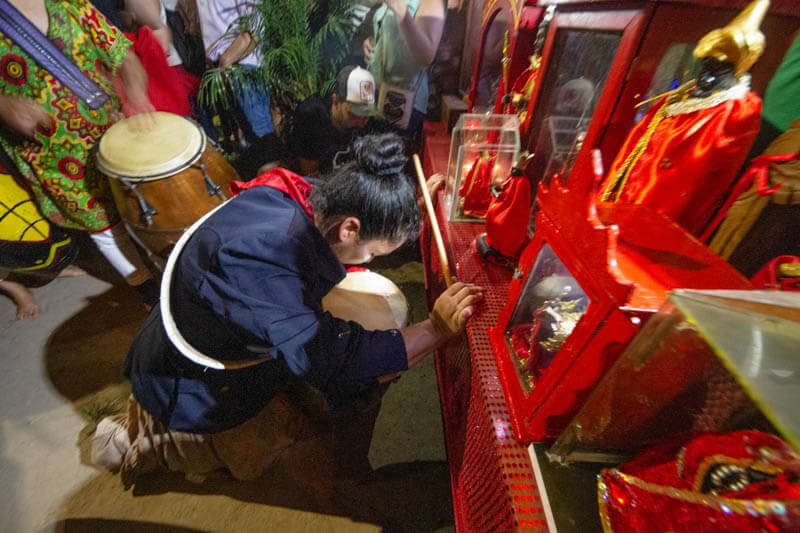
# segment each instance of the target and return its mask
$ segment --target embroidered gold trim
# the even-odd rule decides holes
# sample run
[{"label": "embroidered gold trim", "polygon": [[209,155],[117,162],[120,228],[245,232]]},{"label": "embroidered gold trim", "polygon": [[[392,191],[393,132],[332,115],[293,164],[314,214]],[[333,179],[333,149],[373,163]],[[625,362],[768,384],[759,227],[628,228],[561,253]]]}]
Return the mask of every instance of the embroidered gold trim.
[{"label": "embroidered gold trim", "polygon": [[759,471],[769,475],[778,476],[782,471],[780,468],[771,466],[753,459],[736,459],[720,454],[716,454],[705,458],[698,466],[693,485],[694,492],[700,492],[703,483],[710,467],[716,464],[723,464],[732,465]]},{"label": "embroidered gold trim", "polygon": [[751,78],[749,74],[743,74],[738,80],[737,84],[727,89],[716,92],[704,98],[688,98],[684,100],[673,103],[669,102],[664,107],[664,112],[665,116],[669,117],[693,112],[714,107],[728,100],[743,98],[750,89],[750,82]]},{"label": "embroidered gold trim", "polygon": [[[646,482],[637,477],[625,474],[615,469],[605,470],[606,474],[619,477],[622,481],[635,487],[656,494],[666,496],[693,504],[699,504],[726,513],[733,512],[740,515],[748,514],[754,516],[787,515],[787,507],[792,507],[796,513],[800,509],[800,505],[794,500],[767,500],[759,499],[747,500],[727,498],[698,493]],[[598,501],[604,530],[607,533],[612,532],[607,506],[610,497],[608,485],[600,478],[598,484]]]},{"label": "embroidered gold trim", "polygon": [[661,106],[652,117],[645,132],[637,142],[633,149],[616,173],[616,178],[606,186],[602,196],[603,201],[617,202],[624,188],[628,178],[632,170],[646,149],[655,130],[658,125],[664,117],[664,110],[666,106]]}]

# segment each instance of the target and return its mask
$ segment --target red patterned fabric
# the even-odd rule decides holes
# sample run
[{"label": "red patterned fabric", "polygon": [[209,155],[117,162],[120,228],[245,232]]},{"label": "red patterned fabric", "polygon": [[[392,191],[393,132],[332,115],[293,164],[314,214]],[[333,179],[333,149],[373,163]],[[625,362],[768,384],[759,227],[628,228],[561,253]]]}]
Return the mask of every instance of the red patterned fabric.
[{"label": "red patterned fabric", "polygon": [[118,218],[107,180],[95,167],[91,148],[103,134],[120,116],[117,97],[113,89],[113,73],[119,68],[131,43],[86,0],[44,0],[49,22],[47,38],[87,76],[110,96],[99,109],[91,109],[68,88],[40,66],[7,36],[0,34],[0,94],[25,98],[36,102],[52,119],[50,129],[38,131],[32,140],[0,132],[0,145],[29,184],[37,205],[44,216],[58,225],[95,232],[104,231],[117,222]]},{"label": "red patterned fabric", "polygon": [[689,441],[675,441],[651,448],[617,469],[603,470],[599,482],[599,504],[604,530],[618,533],[743,531],[800,532],[800,487],[796,479],[800,471],[800,458],[790,445],[775,436],[755,431],[740,431],[724,435],[710,434],[700,435]]}]

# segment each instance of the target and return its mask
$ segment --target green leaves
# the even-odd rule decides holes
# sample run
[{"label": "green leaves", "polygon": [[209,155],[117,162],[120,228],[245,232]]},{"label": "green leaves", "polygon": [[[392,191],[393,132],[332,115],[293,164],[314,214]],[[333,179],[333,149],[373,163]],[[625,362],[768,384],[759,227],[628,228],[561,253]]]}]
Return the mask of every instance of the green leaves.
[{"label": "green leaves", "polygon": [[272,101],[286,119],[290,118],[297,103],[313,95],[328,95],[334,90],[336,75],[347,55],[349,44],[355,30],[351,14],[353,0],[331,0],[327,2],[310,0],[252,0],[253,11],[237,20],[229,31],[232,35],[246,30],[258,40],[257,48],[261,56],[261,67],[247,71],[235,66],[230,69],[210,69],[205,73],[198,96],[201,105],[228,106],[233,97],[229,81],[251,81],[264,84],[268,87]]}]

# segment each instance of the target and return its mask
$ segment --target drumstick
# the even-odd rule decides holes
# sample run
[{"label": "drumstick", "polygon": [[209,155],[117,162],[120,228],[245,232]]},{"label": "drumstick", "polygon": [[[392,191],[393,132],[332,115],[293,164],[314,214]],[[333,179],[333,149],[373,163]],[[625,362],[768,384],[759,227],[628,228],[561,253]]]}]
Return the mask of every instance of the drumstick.
[{"label": "drumstick", "polygon": [[443,242],[435,211],[433,206],[420,160],[418,154],[413,154],[413,159],[426,208],[430,221],[433,232],[434,239],[437,249],[445,282],[448,288],[452,284],[452,277],[451,277],[447,255]]}]

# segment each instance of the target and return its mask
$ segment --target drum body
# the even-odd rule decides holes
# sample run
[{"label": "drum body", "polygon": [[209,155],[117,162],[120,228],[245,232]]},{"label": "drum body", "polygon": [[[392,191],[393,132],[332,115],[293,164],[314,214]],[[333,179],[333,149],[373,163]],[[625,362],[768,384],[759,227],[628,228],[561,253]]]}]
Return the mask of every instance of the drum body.
[{"label": "drum body", "polygon": [[198,125],[180,116],[162,112],[153,113],[155,124],[143,127],[134,121],[135,117],[125,119],[112,126],[98,142],[97,157],[98,166],[109,178],[114,201],[122,219],[136,240],[153,254],[164,259],[185,229],[210,210],[219,205],[230,195],[229,186],[232,181],[239,179],[235,171],[216,149],[207,144],[204,133]]}]

